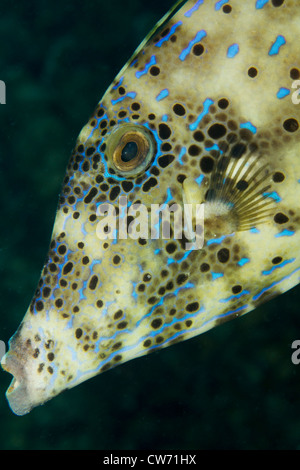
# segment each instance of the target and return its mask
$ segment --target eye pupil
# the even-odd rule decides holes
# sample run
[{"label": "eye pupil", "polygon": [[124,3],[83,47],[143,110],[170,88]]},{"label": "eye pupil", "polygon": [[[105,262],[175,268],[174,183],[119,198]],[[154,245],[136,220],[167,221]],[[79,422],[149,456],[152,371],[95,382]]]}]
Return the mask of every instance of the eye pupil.
[{"label": "eye pupil", "polygon": [[134,159],[137,155],[138,151],[138,147],[136,143],[137,142],[132,141],[130,142],[128,142],[124,147],[121,154],[121,160],[124,162],[129,162]]}]

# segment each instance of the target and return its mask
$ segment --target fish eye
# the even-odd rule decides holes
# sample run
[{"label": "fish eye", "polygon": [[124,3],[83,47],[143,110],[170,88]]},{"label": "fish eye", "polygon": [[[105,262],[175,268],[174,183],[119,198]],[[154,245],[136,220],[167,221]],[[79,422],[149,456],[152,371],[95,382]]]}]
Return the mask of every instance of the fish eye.
[{"label": "fish eye", "polygon": [[108,156],[111,161],[116,172],[127,177],[133,177],[147,169],[152,161],[156,151],[155,141],[152,134],[149,130],[142,126],[131,124],[122,124],[124,125],[117,126],[107,138],[107,152]]}]

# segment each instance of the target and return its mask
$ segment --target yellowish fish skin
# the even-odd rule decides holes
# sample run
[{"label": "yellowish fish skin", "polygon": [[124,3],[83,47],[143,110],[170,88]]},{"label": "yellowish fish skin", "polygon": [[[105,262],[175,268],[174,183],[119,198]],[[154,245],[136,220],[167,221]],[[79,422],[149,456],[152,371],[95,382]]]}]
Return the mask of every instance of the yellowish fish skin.
[{"label": "yellowish fish skin", "polygon": [[[15,376],[6,395],[14,413],[22,415],[68,388],[126,361],[199,334],[227,320],[242,315],[299,283],[299,218],[300,194],[299,133],[300,109],[293,85],[300,77],[299,40],[300,28],[299,7],[296,1],[239,1],[191,0],[177,4],[182,7],[144,42],[107,91],[88,123],[81,131],[69,164],[53,231],[49,254],[34,298],[2,361],[2,367]],[[139,202],[145,205],[169,203],[205,203],[204,249],[186,251],[183,240],[151,239],[99,239],[99,207],[107,202],[118,207],[120,196],[128,197],[128,204]],[[149,155],[136,174],[129,174],[115,167],[114,153],[127,133],[138,134],[138,142],[150,143]]]}]

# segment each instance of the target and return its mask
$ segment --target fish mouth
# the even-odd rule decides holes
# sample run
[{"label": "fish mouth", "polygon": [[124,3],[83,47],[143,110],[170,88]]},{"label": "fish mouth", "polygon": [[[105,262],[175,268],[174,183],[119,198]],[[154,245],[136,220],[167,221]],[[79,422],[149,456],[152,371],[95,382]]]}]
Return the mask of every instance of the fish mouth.
[{"label": "fish mouth", "polygon": [[10,349],[3,357],[1,361],[1,365],[3,369],[13,375],[13,378],[6,392],[6,397],[13,413],[20,416],[27,414],[36,406],[45,402],[48,398],[45,393],[45,385],[35,373],[34,375],[32,359],[32,350],[31,346],[24,344],[21,338],[20,331],[19,329],[10,341]]},{"label": "fish mouth", "polygon": [[15,414],[21,416],[26,414],[30,412],[34,405],[30,402],[25,369],[21,362],[20,362],[15,354],[9,352],[4,355],[1,361],[1,365],[4,370],[12,374],[13,378],[6,393],[6,397],[9,403],[10,407]]}]

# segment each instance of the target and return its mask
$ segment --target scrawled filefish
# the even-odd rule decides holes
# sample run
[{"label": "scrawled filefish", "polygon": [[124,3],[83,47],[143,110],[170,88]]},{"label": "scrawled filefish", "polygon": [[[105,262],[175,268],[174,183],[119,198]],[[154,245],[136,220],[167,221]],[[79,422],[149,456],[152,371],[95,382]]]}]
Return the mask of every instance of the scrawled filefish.
[{"label": "scrawled filefish", "polygon": [[[10,349],[2,361],[3,368],[15,376],[6,394],[12,410],[20,416],[68,388],[126,361],[199,334],[223,322],[238,317],[299,283],[300,135],[300,109],[298,96],[300,73],[300,10],[296,0],[191,0],[177,3],[148,36],[108,89],[91,118],[80,134],[67,169],[47,260],[33,300],[19,328],[10,341]],[[146,223],[154,205],[160,208],[173,207],[169,221],[159,217],[151,228]],[[191,218],[180,216],[175,224],[176,212],[189,207]],[[198,207],[204,208],[204,224],[199,224],[196,216]],[[202,246],[189,245],[187,240],[194,240],[202,235]],[[175,237],[179,222],[184,218],[182,237]],[[169,238],[159,231],[169,227]]]}]

